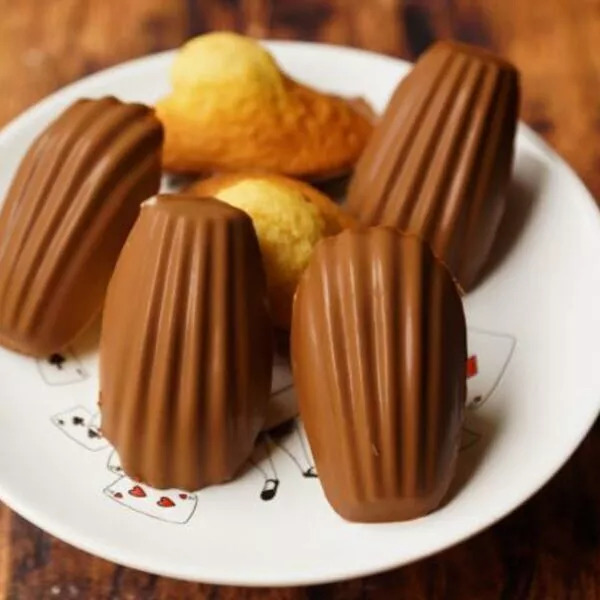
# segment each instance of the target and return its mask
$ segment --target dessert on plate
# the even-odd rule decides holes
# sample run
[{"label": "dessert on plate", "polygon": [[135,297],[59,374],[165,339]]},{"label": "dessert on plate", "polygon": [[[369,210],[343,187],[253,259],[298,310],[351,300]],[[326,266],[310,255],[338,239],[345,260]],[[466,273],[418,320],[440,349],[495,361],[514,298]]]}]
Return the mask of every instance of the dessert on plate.
[{"label": "dessert on plate", "polygon": [[164,169],[174,172],[207,173],[253,169],[261,169],[304,178],[324,179],[350,172],[373,130],[368,111],[351,101],[315,90],[294,80],[282,72],[271,54],[253,39],[228,32],[215,32],[192,39],[179,50],[171,70],[172,92],[157,103],[157,113],[165,128]]},{"label": "dessert on plate", "polygon": [[490,52],[468,45],[445,41],[436,44],[422,56],[396,90],[358,163],[350,184],[347,208],[365,225],[389,225],[420,236],[428,241],[436,254],[448,267],[463,290],[469,290],[476,281],[489,253],[505,208],[505,195],[511,172],[519,104],[519,76],[514,66]]},{"label": "dessert on plate", "polygon": [[292,193],[296,192],[301,195],[305,201],[315,206],[324,221],[324,234],[328,236],[340,233],[343,229],[357,226],[357,220],[326,194],[307,182],[279,174],[253,170],[230,173],[225,173],[198,180],[185,189],[186,193],[202,196],[214,196],[239,183],[249,180],[268,183],[283,191],[288,190]]},{"label": "dessert on plate", "polygon": [[291,340],[293,369],[301,414],[325,494],[332,507],[347,520],[366,522],[403,520],[422,516],[438,507],[448,489],[455,469],[466,394],[466,337],[465,320],[460,296],[447,269],[436,259],[426,243],[392,229],[380,227],[357,231],[347,231],[319,243],[301,279],[295,299]]},{"label": "dessert on plate", "polygon": [[199,200],[185,195],[161,195],[145,203],[119,258],[108,289],[102,325],[100,348],[100,403],[103,433],[118,451],[125,473],[155,487],[194,490],[231,479],[249,456],[264,422],[271,384],[272,354],[272,332],[267,308],[266,285],[257,239],[250,219],[244,212],[214,199]]},{"label": "dessert on plate", "polygon": [[43,356],[62,349],[90,324],[101,310],[106,287],[121,248],[137,216],[140,204],[158,190],[160,179],[160,154],[162,139],[162,128],[152,109],[143,105],[123,103],[111,97],[94,100],[79,100],[69,107],[41,133],[24,156],[3,204],[0,216],[0,344],[22,353]]},{"label": "dessert on plate", "polygon": [[[475,282],[491,248],[504,208],[504,196],[511,169],[519,98],[518,73],[512,65],[484,50],[447,41],[434,45],[399,85],[373,135],[368,106],[311,89],[283,73],[267,50],[250,38],[223,32],[199,36],[181,48],[172,66],[172,92],[153,109],[108,98],[78,101],[64,111],[35,141],[21,163],[0,214],[0,344],[26,354],[45,355],[67,346],[103,310],[100,350],[100,405],[103,435],[115,446],[126,474],[153,487],[196,490],[233,479],[250,456],[260,430],[295,414],[294,399],[268,414],[273,365],[274,328],[284,346],[291,326],[291,358],[301,414],[327,500],[344,519],[363,522],[395,521],[419,517],[439,507],[454,475],[466,393],[466,321],[457,285],[467,291]],[[347,202],[348,212],[300,178],[322,179],[350,172],[358,159]],[[162,163],[168,171],[217,175],[196,181],[179,195],[157,195]]]},{"label": "dessert on plate", "polygon": [[285,330],[290,328],[293,295],[300,276],[307,264],[315,244],[323,237],[339,233],[342,229],[354,226],[356,221],[326,196],[307,183],[276,174],[246,172],[220,175],[196,182],[185,191],[200,196],[213,196],[246,212],[252,218],[257,234],[266,271],[271,313],[275,325]]}]

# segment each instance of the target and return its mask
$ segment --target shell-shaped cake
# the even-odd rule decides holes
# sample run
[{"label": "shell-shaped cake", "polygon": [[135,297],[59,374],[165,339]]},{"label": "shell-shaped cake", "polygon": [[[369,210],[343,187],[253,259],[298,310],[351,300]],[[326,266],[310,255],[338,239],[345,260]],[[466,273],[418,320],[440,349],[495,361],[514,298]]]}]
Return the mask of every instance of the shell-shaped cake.
[{"label": "shell-shaped cake", "polygon": [[272,365],[272,330],[268,313],[266,285],[258,243],[249,215],[220,201],[180,195],[162,195],[145,203],[119,258],[109,286],[103,317],[100,350],[100,403],[103,433],[117,448],[125,473],[155,487],[194,490],[231,479],[249,456],[265,418],[270,389]]},{"label": "shell-shaped cake", "polygon": [[150,108],[140,104],[130,104],[108,97],[97,100],[79,100],[69,107],[35,140],[23,159],[9,190],[0,214],[0,344],[26,354],[43,355],[59,350],[73,340],[99,314],[114,264],[144,200],[157,193],[160,181],[160,158],[163,134],[161,125]]},{"label": "shell-shaped cake", "polygon": [[423,55],[405,79],[399,84],[358,164],[349,189],[348,208],[363,224],[393,226],[427,239],[437,256],[444,261],[462,288],[467,290],[473,286],[487,258],[505,208],[505,195],[511,172],[520,93],[518,73],[514,66],[491,53],[471,46],[450,42],[439,42]]},{"label": "shell-shaped cake", "polygon": [[437,508],[446,493],[455,470],[466,392],[466,343],[465,320],[460,296],[447,269],[434,257],[427,244],[390,228],[380,227],[357,231],[348,231],[320,242],[302,278],[295,299],[292,329],[292,362],[301,413],[324,491],[332,507],[345,519],[362,522],[394,521],[419,517]]}]

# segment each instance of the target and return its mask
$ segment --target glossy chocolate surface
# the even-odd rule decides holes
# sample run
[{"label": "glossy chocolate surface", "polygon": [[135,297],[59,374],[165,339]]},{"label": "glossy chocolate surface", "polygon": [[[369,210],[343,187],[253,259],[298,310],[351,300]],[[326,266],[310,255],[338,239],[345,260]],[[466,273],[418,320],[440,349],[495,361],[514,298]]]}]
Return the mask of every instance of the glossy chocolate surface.
[{"label": "glossy chocolate surface", "polygon": [[69,107],[36,139],[23,159],[6,197],[0,216],[0,344],[27,354],[44,355],[61,349],[75,338],[98,314],[103,303],[106,287],[121,248],[137,216],[141,203],[158,191],[160,180],[160,156],[162,141],[162,128],[151,109],[140,104],[125,104],[111,97],[97,100],[79,100]]},{"label": "glossy chocolate surface", "polygon": [[380,227],[359,231],[348,231],[320,242],[301,280],[295,299],[292,329],[292,360],[300,410],[324,491],[332,507],[345,519],[362,522],[394,521],[419,517],[438,507],[448,489],[455,469],[466,393],[466,344],[465,321],[461,300],[449,272],[434,257],[427,244],[389,228]]},{"label": "glossy chocolate surface", "polygon": [[351,182],[347,208],[364,224],[393,226],[427,239],[436,254],[448,267],[463,289],[467,290],[473,286],[490,250],[505,208],[505,195],[511,172],[515,134],[519,105],[519,78],[516,69],[507,62],[484,50],[452,42],[439,42],[423,55],[405,79],[400,83],[359,162]]},{"label": "glossy chocolate surface", "polygon": [[108,290],[103,318],[100,353],[100,395],[103,433],[117,448],[125,473],[155,487],[194,490],[232,478],[250,454],[265,417],[270,390],[272,362],[272,331],[267,309],[265,278],[257,239],[250,219],[244,212],[216,200],[164,194],[145,203],[120,256]]}]

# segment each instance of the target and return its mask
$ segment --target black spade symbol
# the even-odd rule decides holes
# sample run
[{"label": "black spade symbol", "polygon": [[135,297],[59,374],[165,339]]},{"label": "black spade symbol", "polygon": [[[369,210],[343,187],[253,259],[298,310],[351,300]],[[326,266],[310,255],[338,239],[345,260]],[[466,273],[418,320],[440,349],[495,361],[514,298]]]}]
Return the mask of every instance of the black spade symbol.
[{"label": "black spade symbol", "polygon": [[49,356],[48,360],[49,364],[56,367],[57,369],[61,370],[63,369],[63,365],[66,361],[65,357],[58,353],[54,353]]},{"label": "black spade symbol", "polygon": [[308,478],[317,478],[318,476],[317,472],[316,471],[315,466],[310,466],[307,470],[302,473],[303,477]]}]

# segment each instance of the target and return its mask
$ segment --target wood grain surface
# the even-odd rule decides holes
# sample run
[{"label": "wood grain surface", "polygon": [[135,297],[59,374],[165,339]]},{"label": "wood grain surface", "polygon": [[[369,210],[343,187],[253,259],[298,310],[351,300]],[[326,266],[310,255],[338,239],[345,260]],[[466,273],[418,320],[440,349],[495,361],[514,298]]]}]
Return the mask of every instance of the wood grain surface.
[{"label": "wood grain surface", "polygon": [[[523,74],[524,101],[521,116],[552,144],[575,168],[596,197],[600,197],[600,0],[238,0],[0,0],[0,125],[52,91],[87,74],[131,58],[179,45],[185,38],[213,29],[233,29],[257,36],[325,41],[367,48],[406,58],[414,58],[436,38],[451,37],[492,48],[516,62]],[[417,564],[366,579],[304,589],[256,590],[198,585],[151,576],[89,556],[49,536],[1,505],[0,509],[0,597],[14,599],[182,599],[239,600],[246,599],[293,600],[416,599],[600,599],[600,426],[598,422],[577,452],[555,478],[529,502],[494,527],[463,544]]]}]

